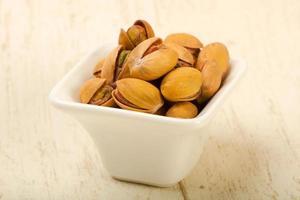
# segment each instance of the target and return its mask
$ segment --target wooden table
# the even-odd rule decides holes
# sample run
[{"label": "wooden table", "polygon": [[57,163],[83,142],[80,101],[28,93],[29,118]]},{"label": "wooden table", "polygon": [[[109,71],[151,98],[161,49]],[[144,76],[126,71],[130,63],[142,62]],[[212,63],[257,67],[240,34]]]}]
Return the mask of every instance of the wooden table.
[{"label": "wooden table", "polygon": [[[232,0],[224,1],[218,0],[201,2],[197,0],[181,1],[126,1],[44,0],[0,0],[0,196],[0,200],[47,199],[70,199],[74,200],[101,199],[197,199],[240,199],[244,200],[273,199],[300,199],[300,13],[300,2],[296,0],[258,0],[244,1]],[[208,130],[210,136],[198,164],[191,174],[179,184],[171,188],[158,188],[121,182],[112,179],[103,168],[100,157],[89,135],[72,119],[51,107],[47,98],[50,90],[86,53],[108,40],[117,40],[120,27],[126,28],[138,18],[144,18],[152,24],[157,34],[163,37],[172,32],[187,32],[197,35],[205,43],[216,41],[225,42],[234,57],[242,57],[248,62],[248,70],[243,79],[218,113]]]}]

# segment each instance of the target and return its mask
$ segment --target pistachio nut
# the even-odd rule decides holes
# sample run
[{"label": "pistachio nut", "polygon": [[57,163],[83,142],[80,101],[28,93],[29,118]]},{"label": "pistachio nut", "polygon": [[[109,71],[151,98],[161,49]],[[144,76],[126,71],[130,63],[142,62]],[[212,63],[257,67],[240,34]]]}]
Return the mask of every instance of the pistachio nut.
[{"label": "pistachio nut", "polygon": [[111,93],[117,105],[124,109],[142,112],[151,113],[155,113],[161,108],[164,103],[163,99],[159,91],[156,87],[149,83],[145,81],[139,79],[131,78],[126,78],[116,81],[116,89]]},{"label": "pistachio nut", "polygon": [[154,32],[152,28],[148,22],[144,20],[137,20],[132,26],[128,28],[127,32],[125,32],[122,28],[119,35],[119,44],[124,46],[125,49],[127,49],[131,50],[140,43],[145,40],[149,38],[154,37]]},{"label": "pistachio nut", "polygon": [[93,75],[96,77],[101,78],[101,74],[102,68],[105,60],[106,59],[102,58],[95,67],[93,71]]},{"label": "pistachio nut", "polygon": [[113,89],[111,86],[106,84],[106,80],[102,78],[93,78],[88,80],[81,86],[80,91],[80,100],[82,103],[98,105],[107,106],[114,106],[114,101],[113,101],[111,93],[112,93]]},{"label": "pistachio nut", "polygon": [[131,52],[127,50],[124,50],[122,46],[120,44],[119,46],[112,50],[106,58],[103,64],[103,66],[101,70],[101,77],[106,79],[108,84],[112,84],[117,78],[122,70],[123,64],[125,61],[127,57],[127,55]]},{"label": "pistachio nut", "polygon": [[224,78],[228,72],[230,67],[229,62],[229,53],[225,45],[221,43],[217,42],[213,43],[211,43],[205,46],[201,51],[197,60],[196,66],[197,70],[198,68],[201,72],[206,62],[209,61],[214,60],[220,69],[222,73],[222,78]]},{"label": "pistachio nut", "polygon": [[178,59],[178,55],[175,51],[170,48],[166,46],[162,45],[162,39],[153,37],[142,42],[137,47],[133,49],[131,53],[128,57],[127,61],[124,65],[124,70],[129,69],[130,77],[137,78],[148,81],[157,79],[161,77],[173,69],[176,65]]},{"label": "pistachio nut", "polygon": [[170,107],[166,113],[166,116],[170,117],[183,118],[193,118],[197,116],[198,114],[198,109],[193,103],[189,102],[179,102]]},{"label": "pistachio nut", "polygon": [[218,90],[221,84],[222,80],[222,72],[218,66],[217,65],[215,61],[207,61],[204,66],[202,70],[203,84],[202,82],[201,93],[197,99],[198,103],[202,103],[204,102],[213,96]]},{"label": "pistachio nut", "polygon": [[203,45],[200,40],[196,37],[190,34],[184,33],[174,33],[176,34],[171,34],[166,37],[165,42],[168,43],[170,42],[175,43],[182,46],[186,48],[192,53],[195,58],[197,57],[200,50],[203,46]]},{"label": "pistachio nut", "polygon": [[168,100],[173,102],[182,101],[189,101],[193,100],[197,98],[201,92],[202,81],[203,81],[202,75],[200,71],[194,68],[190,67],[181,67],[173,70],[166,75],[162,80],[160,88],[163,96]]},{"label": "pistachio nut", "polygon": [[179,45],[175,43],[169,42],[164,42],[164,45],[174,50],[178,55],[178,61],[177,66],[182,67],[192,67],[194,64],[194,58],[190,51],[185,48],[184,47]]}]

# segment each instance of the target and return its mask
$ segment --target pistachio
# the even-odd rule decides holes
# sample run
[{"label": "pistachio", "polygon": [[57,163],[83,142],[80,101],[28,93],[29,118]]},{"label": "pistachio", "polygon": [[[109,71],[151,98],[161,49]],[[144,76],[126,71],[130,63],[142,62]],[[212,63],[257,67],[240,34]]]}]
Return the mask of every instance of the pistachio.
[{"label": "pistachio", "polygon": [[139,79],[131,78],[124,78],[116,82],[117,88],[111,93],[115,101],[121,108],[129,110],[140,111],[138,112],[155,113],[164,103],[164,102],[159,91],[156,87],[149,83],[145,81]]},{"label": "pistachio", "polygon": [[193,103],[189,102],[179,102],[170,107],[166,113],[166,116],[170,117],[183,118],[192,118],[196,117],[198,113],[198,109]]},{"label": "pistachio", "polygon": [[144,20],[138,20],[125,32],[122,28],[119,35],[119,44],[124,46],[125,49],[132,50],[132,49],[143,41],[149,38],[154,37],[154,33],[152,28],[149,23]]},{"label": "pistachio", "polygon": [[184,47],[179,45],[175,43],[169,42],[164,42],[164,46],[165,45],[170,48],[174,50],[178,55],[178,61],[177,65],[181,67],[186,66],[190,66],[191,68],[194,64],[194,58],[190,51],[185,48]]},{"label": "pistachio", "polygon": [[147,39],[147,36],[145,30],[142,26],[136,25],[134,25],[130,27],[127,32],[129,38],[135,46],[142,42],[143,41]]},{"label": "pistachio", "polygon": [[170,42],[175,43],[182,46],[186,48],[193,49],[199,49],[203,47],[203,45],[200,41],[199,39],[198,39],[194,36],[190,34],[184,33],[174,33],[176,34],[171,34],[166,37],[165,42],[168,43]]},{"label": "pistachio", "polygon": [[106,85],[106,80],[102,78],[93,78],[88,80],[81,86],[80,93],[80,101],[83,103],[99,105],[106,106],[114,106],[114,102],[112,99],[111,93],[113,89],[110,85]]},{"label": "pistachio", "polygon": [[120,32],[119,37],[119,41],[117,42],[121,45],[126,49],[132,50],[135,47],[133,43],[130,39],[127,33],[124,29],[121,29]]},{"label": "pistachio", "polygon": [[93,75],[96,77],[101,78],[101,73],[102,69],[105,59],[103,59],[105,58],[101,59],[95,67],[93,71]]},{"label": "pistachio", "polygon": [[229,62],[229,53],[225,45],[221,43],[217,42],[206,45],[200,52],[196,65],[196,69],[197,67],[201,72],[206,62],[214,60],[216,62],[218,69],[219,67],[222,73],[222,78],[224,78],[228,72],[230,67]]},{"label": "pistachio", "polygon": [[133,49],[131,53],[128,57],[127,61],[124,65],[124,70],[128,69],[130,73],[130,77],[137,78],[148,81],[157,79],[161,77],[167,73],[174,68],[178,60],[178,56],[176,52],[170,48],[162,45],[162,39],[153,37],[142,42],[137,47]]},{"label": "pistachio", "polygon": [[108,84],[112,84],[117,79],[119,75],[122,70],[123,64],[125,61],[130,51],[126,50],[125,51],[121,45],[119,45],[119,46],[112,50],[106,58],[103,64],[103,66],[101,72],[101,77],[106,79]]},{"label": "pistachio", "polygon": [[143,20],[138,20],[134,22],[134,25],[138,25],[143,27],[145,30],[147,37],[148,38],[154,37],[155,35],[153,30],[151,26],[147,21]]},{"label": "pistachio", "polygon": [[163,79],[160,88],[163,96],[168,100],[173,102],[182,101],[190,101],[196,99],[197,97],[200,93],[203,79],[200,71],[194,68],[188,67],[181,67],[175,69],[167,74]]},{"label": "pistachio", "polygon": [[217,65],[215,61],[207,61],[204,66],[202,70],[203,81],[201,90],[201,94],[197,99],[198,103],[202,103],[204,102],[213,96],[218,90],[221,84],[222,80],[222,73],[220,69]]}]

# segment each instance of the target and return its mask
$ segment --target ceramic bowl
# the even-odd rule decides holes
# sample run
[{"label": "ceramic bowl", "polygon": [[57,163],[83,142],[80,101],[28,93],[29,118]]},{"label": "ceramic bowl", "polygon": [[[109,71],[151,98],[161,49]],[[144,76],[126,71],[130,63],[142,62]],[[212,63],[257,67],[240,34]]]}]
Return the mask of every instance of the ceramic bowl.
[{"label": "ceramic bowl", "polygon": [[231,59],[231,69],[223,85],[196,118],[190,119],[179,119],[113,108],[79,103],[79,89],[82,83],[90,78],[94,67],[101,57],[102,58],[112,49],[113,45],[104,45],[89,54],[80,62],[54,87],[49,96],[51,103],[57,108],[75,118],[85,129],[89,133],[98,149],[104,166],[112,177],[122,180],[152,185],[165,187],[174,185],[188,175],[196,164],[200,156],[207,137],[206,131],[210,121],[219,109],[225,98],[237,83],[245,70],[246,66],[245,62],[240,59]]}]

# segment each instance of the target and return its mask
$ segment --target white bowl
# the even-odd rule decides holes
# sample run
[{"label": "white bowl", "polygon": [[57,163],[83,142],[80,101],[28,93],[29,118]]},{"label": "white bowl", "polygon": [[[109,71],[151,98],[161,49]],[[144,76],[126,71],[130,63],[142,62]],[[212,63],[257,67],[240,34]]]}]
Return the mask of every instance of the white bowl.
[{"label": "white bowl", "polygon": [[71,115],[89,132],[95,143],[101,156],[104,166],[112,177],[123,180],[165,187],[173,185],[183,179],[193,168],[196,164],[198,160],[207,137],[206,128],[209,124],[208,123],[216,112],[220,107],[225,98],[242,75],[246,67],[245,63],[241,60],[235,59],[230,60],[231,70],[221,88],[213,98],[209,102],[197,117],[192,119],[180,119],[130,111],[121,109],[98,106],[79,103],[79,89],[82,83],[91,77],[92,71],[97,62],[106,55],[112,49],[112,45],[105,45],[91,53],[79,63],[54,87],[49,96],[50,101],[54,106]]}]

